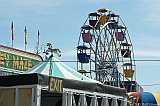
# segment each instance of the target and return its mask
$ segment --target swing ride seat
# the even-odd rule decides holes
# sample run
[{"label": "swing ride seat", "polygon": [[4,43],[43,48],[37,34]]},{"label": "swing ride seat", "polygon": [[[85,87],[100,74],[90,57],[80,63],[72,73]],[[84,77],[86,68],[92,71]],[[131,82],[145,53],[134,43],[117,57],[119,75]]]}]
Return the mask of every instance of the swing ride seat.
[{"label": "swing ride seat", "polygon": [[125,71],[124,69],[124,76],[128,78],[132,78],[134,74],[134,70],[130,69],[126,69]]},{"label": "swing ride seat", "polygon": [[125,34],[122,32],[116,32],[116,40],[119,41],[124,41]]},{"label": "swing ride seat", "polygon": [[90,73],[90,71],[88,70],[78,70],[79,73]]},{"label": "swing ride seat", "polygon": [[98,20],[89,20],[89,25],[93,26],[95,29],[100,29],[100,22],[99,24]]},{"label": "swing ride seat", "polygon": [[89,33],[82,33],[82,36],[83,42],[87,43],[91,43],[93,39],[93,36]]},{"label": "swing ride seat", "polygon": [[94,28],[97,22],[97,20],[89,20],[89,25],[93,26]]},{"label": "swing ride seat", "polygon": [[85,53],[78,53],[77,56],[80,63],[89,63],[90,55],[88,55]]},{"label": "swing ride seat", "polygon": [[89,16],[89,25],[93,26],[95,29],[99,29],[100,27],[100,23],[98,21],[100,14],[99,14],[95,12],[94,13],[90,13]]},{"label": "swing ride seat", "polygon": [[109,23],[108,26],[110,29],[117,29],[118,28],[118,24],[116,22],[114,23]]},{"label": "swing ride seat", "polygon": [[131,51],[128,49],[122,49],[121,51],[121,55],[126,58],[132,57],[131,56]]}]

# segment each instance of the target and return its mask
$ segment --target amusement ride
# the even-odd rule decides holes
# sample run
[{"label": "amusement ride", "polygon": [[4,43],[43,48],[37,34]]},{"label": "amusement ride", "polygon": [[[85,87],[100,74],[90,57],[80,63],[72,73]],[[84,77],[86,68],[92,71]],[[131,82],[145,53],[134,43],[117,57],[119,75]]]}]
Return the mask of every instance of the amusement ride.
[{"label": "amusement ride", "polygon": [[120,87],[124,87],[124,81],[128,81],[132,82],[132,81],[136,80],[135,73],[135,65],[133,47],[128,31],[126,26],[119,15],[105,8],[100,9],[96,11],[98,12],[93,12],[88,14],[88,16],[86,20],[81,28],[77,49],[77,70],[81,73],[89,77],[97,80],[103,83],[108,85]]}]

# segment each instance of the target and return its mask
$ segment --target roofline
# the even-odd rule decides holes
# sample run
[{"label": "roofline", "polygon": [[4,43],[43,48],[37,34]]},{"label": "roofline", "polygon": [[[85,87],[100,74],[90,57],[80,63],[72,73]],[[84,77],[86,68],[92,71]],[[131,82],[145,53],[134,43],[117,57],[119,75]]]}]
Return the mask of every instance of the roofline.
[{"label": "roofline", "polygon": [[[8,46],[0,45],[0,48],[6,48],[14,51],[18,51],[24,53],[25,53],[38,57],[37,60],[38,58],[42,60],[40,61],[43,61],[43,59],[40,55],[29,52],[18,49],[14,48]],[[13,54],[14,54],[14,53],[13,52]]]}]

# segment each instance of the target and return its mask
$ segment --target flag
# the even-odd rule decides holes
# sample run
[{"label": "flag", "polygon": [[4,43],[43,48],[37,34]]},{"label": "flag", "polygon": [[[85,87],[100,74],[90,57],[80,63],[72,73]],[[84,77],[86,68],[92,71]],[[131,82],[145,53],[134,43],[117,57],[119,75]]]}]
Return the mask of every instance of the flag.
[{"label": "flag", "polygon": [[40,33],[38,29],[38,46],[39,48],[40,40],[39,42],[40,38]]},{"label": "flag", "polygon": [[37,33],[38,37],[37,41],[38,39],[37,46],[37,54],[39,54],[39,50],[40,40],[39,42],[40,36],[39,38],[40,34],[39,30],[38,29],[38,35]]},{"label": "flag", "polygon": [[12,37],[12,42],[13,44],[14,36],[14,29],[13,20],[11,25]]},{"label": "flag", "polygon": [[25,39],[25,44],[27,44],[27,30],[25,25],[24,35]]}]

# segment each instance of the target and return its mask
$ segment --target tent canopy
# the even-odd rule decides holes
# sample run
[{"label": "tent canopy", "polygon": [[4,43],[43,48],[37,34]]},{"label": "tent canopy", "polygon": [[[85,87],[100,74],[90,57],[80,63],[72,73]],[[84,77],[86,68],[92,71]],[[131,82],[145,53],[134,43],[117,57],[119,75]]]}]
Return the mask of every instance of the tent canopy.
[{"label": "tent canopy", "polygon": [[55,57],[51,57],[46,61],[40,62],[40,63],[29,70],[24,72],[23,74],[34,73],[38,73],[46,75],[48,75],[60,78],[69,79],[78,80],[90,82],[100,83],[100,82],[89,78],[85,76],[73,69],[61,62],[57,59]]},{"label": "tent canopy", "polygon": [[153,105],[158,106],[160,106],[160,93],[156,92],[130,92],[132,93],[128,93],[129,98],[130,97],[132,97],[136,98],[139,104],[150,106],[152,105],[155,106]]},{"label": "tent canopy", "polygon": [[125,89],[120,88],[111,86],[98,83],[82,81],[70,79],[57,78],[57,77],[50,76],[37,73],[30,73],[28,74],[21,74],[6,76],[0,76],[0,88],[3,87],[11,87],[19,86],[30,85],[34,86],[35,84],[38,85],[45,87],[50,85],[50,82],[52,78],[60,80],[62,80],[62,88],[65,88],[79,90],[93,92],[98,92],[108,94],[120,96],[126,97],[126,93]]}]

